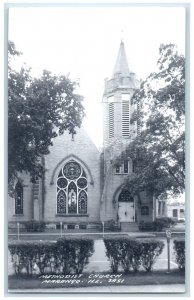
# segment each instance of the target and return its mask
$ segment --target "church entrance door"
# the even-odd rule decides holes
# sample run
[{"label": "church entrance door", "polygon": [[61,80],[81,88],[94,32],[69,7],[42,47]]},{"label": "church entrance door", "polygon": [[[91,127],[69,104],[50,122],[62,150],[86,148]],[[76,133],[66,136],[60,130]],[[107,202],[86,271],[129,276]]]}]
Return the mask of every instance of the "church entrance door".
[{"label": "church entrance door", "polygon": [[134,222],[134,204],[131,202],[119,202],[119,207],[118,211],[119,219],[120,222]]},{"label": "church entrance door", "polygon": [[123,190],[120,194],[118,200],[118,212],[119,222],[134,222],[135,219],[134,214],[134,200],[129,191],[127,190]]}]

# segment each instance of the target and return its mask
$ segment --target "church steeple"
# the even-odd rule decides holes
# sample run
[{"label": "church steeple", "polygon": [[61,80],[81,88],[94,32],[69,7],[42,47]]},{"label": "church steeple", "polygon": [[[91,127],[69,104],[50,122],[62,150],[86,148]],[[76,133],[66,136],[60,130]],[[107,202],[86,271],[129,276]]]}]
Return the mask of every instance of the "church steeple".
[{"label": "church steeple", "polygon": [[130,122],[131,117],[133,113],[134,109],[133,105],[131,103],[131,98],[136,88],[139,88],[139,82],[136,77],[135,73],[134,73],[129,70],[127,58],[124,43],[121,39],[121,41],[118,54],[112,77],[109,79],[105,79],[105,87],[103,97],[103,117],[104,123],[103,127],[104,131],[104,148],[111,144],[114,149],[118,146],[119,151],[121,151],[121,144],[123,145],[127,144],[132,137],[136,135],[136,124]]},{"label": "church steeple", "polygon": [[120,46],[117,58],[114,69],[113,74],[113,78],[116,74],[120,74],[120,76],[125,77],[131,76],[130,75],[130,73],[128,65],[127,58],[125,51],[124,43],[122,39],[120,45]]}]

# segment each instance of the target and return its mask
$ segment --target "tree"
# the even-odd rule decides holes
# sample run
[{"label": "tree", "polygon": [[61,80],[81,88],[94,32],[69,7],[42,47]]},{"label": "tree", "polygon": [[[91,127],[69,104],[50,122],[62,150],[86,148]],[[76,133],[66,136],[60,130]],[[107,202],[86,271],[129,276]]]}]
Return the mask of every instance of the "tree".
[{"label": "tree", "polygon": [[185,61],[183,55],[179,55],[174,45],[170,44],[166,45],[161,45],[159,50],[158,71],[149,75],[147,79],[141,83],[140,89],[136,90],[132,98],[132,102],[137,108],[132,117],[131,122],[136,121],[139,128],[137,137],[131,142],[124,153],[114,163],[119,164],[124,158],[129,157],[132,159],[134,172],[126,179],[126,184],[131,190],[134,195],[144,190],[148,190],[156,197],[165,197],[169,192],[176,196],[184,191],[185,169],[185,134],[184,130],[185,108]]},{"label": "tree", "polygon": [[84,114],[83,101],[83,97],[75,93],[76,83],[71,81],[68,77],[52,75],[47,71],[43,71],[41,78],[31,78],[30,69],[22,67],[20,71],[16,71],[11,67],[13,59],[22,53],[17,51],[13,42],[9,42],[8,90],[8,176],[9,184],[13,184],[13,182],[17,176],[18,172],[27,172],[31,175],[32,181],[37,177],[41,177],[43,171],[43,167],[41,163],[41,156],[49,154],[49,147],[53,145],[53,138],[67,130],[72,134],[76,134],[75,127],[80,127]]}]

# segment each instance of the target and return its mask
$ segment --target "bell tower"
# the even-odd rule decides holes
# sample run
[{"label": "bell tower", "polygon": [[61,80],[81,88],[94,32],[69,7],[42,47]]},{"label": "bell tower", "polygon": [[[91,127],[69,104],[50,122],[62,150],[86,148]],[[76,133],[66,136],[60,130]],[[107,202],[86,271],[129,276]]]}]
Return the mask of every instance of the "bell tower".
[{"label": "bell tower", "polygon": [[125,49],[124,43],[125,42],[121,41],[118,54],[116,61],[111,79],[105,79],[105,84],[103,98],[102,102],[103,104],[103,145],[104,149],[109,148],[110,152],[106,156],[106,149],[104,154],[105,161],[112,159],[120,154],[124,150],[126,146],[133,137],[136,136],[137,130],[137,123],[130,123],[130,121],[134,108],[131,104],[130,101],[135,89],[139,88],[139,82],[136,77],[135,73],[131,72],[129,68],[126,54]]},{"label": "bell tower", "polygon": [[133,163],[130,157],[124,157],[116,166],[114,163],[115,159],[124,151],[129,144],[137,135],[137,123],[132,121],[132,116],[137,107],[131,104],[131,99],[136,89],[139,89],[140,83],[137,79],[135,73],[132,72],[129,67],[125,50],[124,42],[121,41],[117,58],[111,78],[105,80],[105,85],[102,103],[103,107],[103,146],[104,150],[103,157],[104,176],[101,200],[101,220],[105,221],[112,220],[116,221],[121,230],[126,231],[137,231],[138,227],[137,224],[141,221],[148,221],[152,220],[153,212],[153,198],[145,190],[137,195],[132,195],[131,192],[130,186],[125,186],[125,179],[133,174]]}]

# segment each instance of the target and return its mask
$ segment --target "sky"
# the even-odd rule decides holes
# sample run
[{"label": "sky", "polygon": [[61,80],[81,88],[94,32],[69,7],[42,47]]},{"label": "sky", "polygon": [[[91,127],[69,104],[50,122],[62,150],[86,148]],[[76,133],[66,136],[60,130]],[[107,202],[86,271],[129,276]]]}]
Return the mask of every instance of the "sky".
[{"label": "sky", "polygon": [[104,78],[111,78],[118,52],[121,39],[123,39],[128,60],[129,67],[131,71],[135,72],[139,79],[143,79],[156,69],[156,63],[158,56],[158,50],[161,43],[173,43],[177,45],[179,52],[184,54],[185,40],[185,11],[183,7],[134,7],[130,6],[126,7],[66,7],[47,7],[11,8],[9,14],[9,28],[8,32],[9,38],[23,54],[18,63],[19,68],[23,62],[32,68],[32,74],[37,77],[43,69],[49,70],[53,73],[67,75],[73,80],[78,80],[80,84],[79,93],[84,96],[84,104],[86,111],[86,116],[83,122],[85,128],[97,147],[102,147],[102,99],[104,88]]}]

